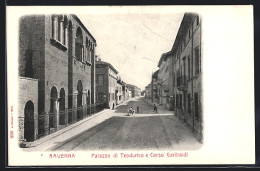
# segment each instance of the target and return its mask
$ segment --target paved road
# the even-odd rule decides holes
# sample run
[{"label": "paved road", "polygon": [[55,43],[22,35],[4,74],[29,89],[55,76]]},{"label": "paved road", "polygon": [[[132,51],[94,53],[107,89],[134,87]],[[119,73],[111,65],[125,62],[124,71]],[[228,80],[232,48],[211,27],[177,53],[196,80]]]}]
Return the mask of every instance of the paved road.
[{"label": "paved road", "polygon": [[[110,118],[86,131],[83,132],[67,140],[52,148],[51,150],[75,151],[78,150],[103,150],[105,149],[110,150],[143,149],[149,150],[150,149],[178,149],[187,150],[199,148],[201,145],[194,137],[189,129],[172,114],[174,113],[158,107],[158,114],[153,113],[153,106],[142,98],[139,99],[130,101],[127,104],[119,106],[113,111],[113,116]],[[135,108],[135,110],[138,105],[140,109],[140,113],[130,116],[126,116],[126,112],[131,106]]]}]

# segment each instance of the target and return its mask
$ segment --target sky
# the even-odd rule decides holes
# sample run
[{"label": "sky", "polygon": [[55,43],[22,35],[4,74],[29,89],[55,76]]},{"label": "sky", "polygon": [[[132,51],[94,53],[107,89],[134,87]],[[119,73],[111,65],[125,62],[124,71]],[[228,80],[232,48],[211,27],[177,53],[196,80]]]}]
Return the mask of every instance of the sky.
[{"label": "sky", "polygon": [[96,54],[104,61],[111,63],[119,72],[119,74],[124,82],[135,85],[143,90],[151,81],[151,74],[158,69],[157,65],[162,54],[171,50],[181,22],[184,13],[172,13],[168,14],[162,13],[149,13],[145,14],[135,13],[124,14],[118,13],[113,13],[111,14],[98,14],[78,15],[78,16],[82,22],[97,41]]}]

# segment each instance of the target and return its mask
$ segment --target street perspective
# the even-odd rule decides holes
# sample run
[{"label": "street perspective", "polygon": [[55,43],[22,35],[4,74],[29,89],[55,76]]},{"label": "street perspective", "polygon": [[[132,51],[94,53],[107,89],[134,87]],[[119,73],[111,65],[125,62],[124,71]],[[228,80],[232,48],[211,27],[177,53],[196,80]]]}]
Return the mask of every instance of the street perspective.
[{"label": "street perspective", "polygon": [[68,14],[59,14],[25,15],[19,18],[18,69],[18,122],[19,126],[17,147],[25,152],[51,151],[54,153],[58,151],[121,150],[199,150],[203,145],[204,137],[202,75],[203,75],[201,34],[202,18],[200,14],[191,12],[184,12],[173,14],[102,14],[98,15]]}]

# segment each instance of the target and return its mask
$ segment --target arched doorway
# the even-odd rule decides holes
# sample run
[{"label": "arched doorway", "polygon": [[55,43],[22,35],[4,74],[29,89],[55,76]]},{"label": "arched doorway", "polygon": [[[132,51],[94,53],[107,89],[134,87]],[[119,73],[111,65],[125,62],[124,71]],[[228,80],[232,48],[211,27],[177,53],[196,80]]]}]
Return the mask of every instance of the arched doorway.
[{"label": "arched doorway", "polygon": [[57,113],[57,90],[55,86],[53,86],[51,90],[50,99],[50,106],[49,121],[49,128],[54,128],[56,126],[55,121],[55,120]]},{"label": "arched doorway", "polygon": [[28,142],[30,142],[34,140],[34,105],[32,101],[28,101],[25,106],[24,113],[25,120],[24,121],[24,139]]},{"label": "arched doorway", "polygon": [[65,92],[64,88],[61,88],[60,92],[59,105],[59,125],[65,125]]},{"label": "arched doorway", "polygon": [[90,116],[91,112],[91,108],[90,103],[91,105],[90,98],[90,92],[88,89],[87,98],[87,107],[88,105],[87,110],[87,114],[89,114]]},{"label": "arched doorway", "polygon": [[77,86],[78,95],[77,96],[77,109],[78,107],[77,114],[77,120],[79,120],[83,118],[82,104],[82,100],[83,88],[81,80],[79,80]]}]

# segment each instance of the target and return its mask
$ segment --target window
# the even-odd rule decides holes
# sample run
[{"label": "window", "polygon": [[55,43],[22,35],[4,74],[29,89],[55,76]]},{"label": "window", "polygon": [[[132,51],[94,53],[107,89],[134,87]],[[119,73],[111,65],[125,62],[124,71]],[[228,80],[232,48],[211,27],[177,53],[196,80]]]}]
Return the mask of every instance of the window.
[{"label": "window", "polygon": [[199,16],[196,16],[196,26],[200,25],[199,24]]},{"label": "window", "polygon": [[198,47],[196,48],[195,49],[195,74],[199,74],[200,70],[200,60],[199,47]]},{"label": "window", "polygon": [[54,42],[64,46],[65,50],[68,44],[68,20],[66,14],[65,16],[61,15],[57,16],[58,15],[52,15],[52,38]]},{"label": "window", "polygon": [[84,48],[83,43],[83,38],[81,29],[78,27],[76,34],[75,43],[75,56],[78,61],[82,61],[83,59],[83,52],[84,54],[83,50],[83,46]]},{"label": "window", "polygon": [[198,93],[194,93],[194,103],[195,107],[194,105],[195,109],[195,118],[199,118],[199,100]]},{"label": "window", "polygon": [[182,108],[182,94],[178,95],[180,96],[180,108]]},{"label": "window", "polygon": [[103,86],[104,84],[104,75],[102,74],[103,75],[99,74],[97,76],[97,86]]},{"label": "window", "polygon": [[191,72],[190,65],[190,55],[188,58],[188,79],[192,78],[191,77],[191,75],[190,70]]},{"label": "window", "polygon": [[183,60],[183,72],[184,74],[182,75],[186,76],[186,57],[184,57]]},{"label": "window", "polygon": [[67,16],[64,16],[64,24],[63,22],[64,26],[63,25],[64,29],[64,33],[63,38],[64,36],[63,41],[64,39],[63,43],[67,48],[68,44],[68,23],[69,25],[68,21]]},{"label": "window", "polygon": [[189,93],[188,95],[188,113],[192,112],[191,111],[191,97]]},{"label": "window", "polygon": [[52,17],[52,37],[53,39],[57,39],[57,29],[58,31],[57,26],[57,17],[58,16],[54,15]]},{"label": "window", "polygon": [[92,59],[94,54],[93,51],[94,48],[92,47],[94,47],[92,43],[91,44],[90,40],[88,40],[88,44],[87,53],[87,60],[90,64],[91,62],[91,57]]},{"label": "window", "polygon": [[89,58],[89,54],[88,45],[89,45],[88,42],[88,38],[86,36],[86,41],[85,54],[86,62],[87,62]]},{"label": "window", "polygon": [[63,30],[64,32],[63,27],[63,16],[59,16],[58,23],[58,40],[61,44],[63,41]]},{"label": "window", "polygon": [[100,102],[104,101],[104,94],[102,93],[97,93],[97,101]]}]

